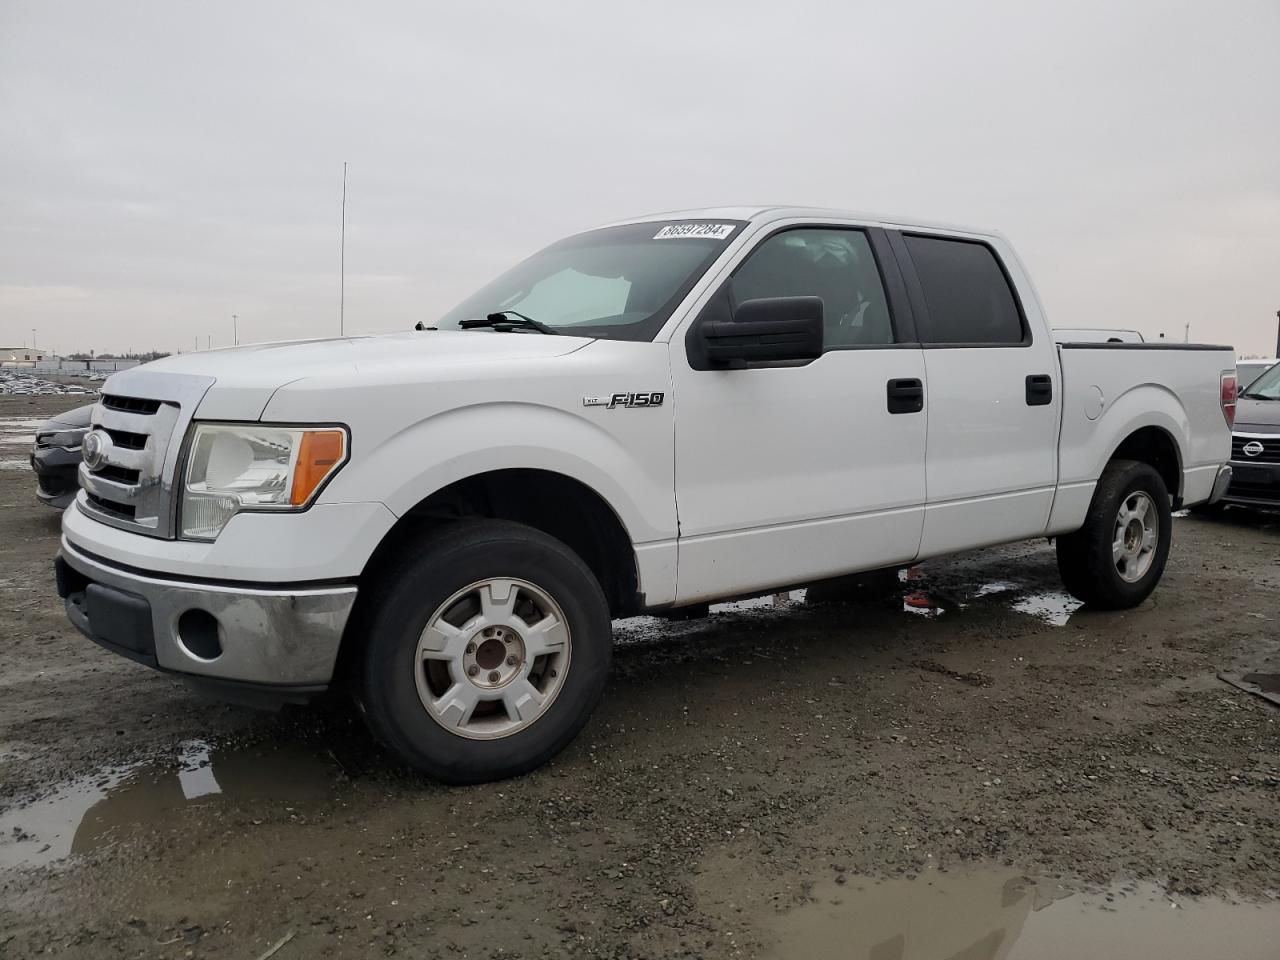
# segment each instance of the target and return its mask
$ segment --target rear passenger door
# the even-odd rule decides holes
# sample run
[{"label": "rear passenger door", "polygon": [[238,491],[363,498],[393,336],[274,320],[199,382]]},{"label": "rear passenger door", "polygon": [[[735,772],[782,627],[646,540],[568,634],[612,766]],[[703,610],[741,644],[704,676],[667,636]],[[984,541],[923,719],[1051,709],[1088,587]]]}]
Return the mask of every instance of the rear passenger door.
[{"label": "rear passenger door", "polygon": [[1001,257],[1000,240],[909,231],[889,235],[902,266],[923,350],[929,393],[926,462],[927,503],[921,546],[921,557],[1039,535],[1045,531],[1056,485],[1061,386],[1056,350],[1035,304],[1022,304],[1009,274],[1019,266]]}]

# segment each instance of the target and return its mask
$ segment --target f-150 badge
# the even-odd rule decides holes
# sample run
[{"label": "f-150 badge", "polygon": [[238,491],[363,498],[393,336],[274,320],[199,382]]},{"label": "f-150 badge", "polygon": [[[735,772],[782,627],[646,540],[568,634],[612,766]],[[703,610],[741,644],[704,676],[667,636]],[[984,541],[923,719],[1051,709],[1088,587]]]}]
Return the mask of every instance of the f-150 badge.
[{"label": "f-150 badge", "polygon": [[583,398],[583,407],[591,407],[598,406],[613,409],[618,407],[637,408],[662,406],[665,394],[661,392],[636,392],[634,393],[616,393],[607,398],[587,396]]}]

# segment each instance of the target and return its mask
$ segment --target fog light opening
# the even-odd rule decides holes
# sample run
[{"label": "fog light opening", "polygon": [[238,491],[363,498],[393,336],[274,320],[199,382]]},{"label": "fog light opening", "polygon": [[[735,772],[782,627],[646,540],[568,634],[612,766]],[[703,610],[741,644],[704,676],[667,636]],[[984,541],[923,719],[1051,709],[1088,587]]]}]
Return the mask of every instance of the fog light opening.
[{"label": "fog light opening", "polygon": [[209,661],[216,659],[222,654],[222,648],[219,638],[218,622],[214,616],[203,610],[193,609],[182,614],[178,621],[178,639],[187,652],[198,659]]}]

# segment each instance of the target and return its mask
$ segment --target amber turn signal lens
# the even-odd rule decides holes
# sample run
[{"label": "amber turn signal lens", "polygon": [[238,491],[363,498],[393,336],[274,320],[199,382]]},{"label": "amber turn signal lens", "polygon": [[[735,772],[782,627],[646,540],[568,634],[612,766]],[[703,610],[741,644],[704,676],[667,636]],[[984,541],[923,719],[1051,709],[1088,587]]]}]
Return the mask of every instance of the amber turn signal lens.
[{"label": "amber turn signal lens", "polygon": [[305,432],[302,436],[293,476],[290,503],[295,506],[304,505],[329,475],[343,463],[346,453],[345,448],[346,436],[343,430],[319,430]]}]

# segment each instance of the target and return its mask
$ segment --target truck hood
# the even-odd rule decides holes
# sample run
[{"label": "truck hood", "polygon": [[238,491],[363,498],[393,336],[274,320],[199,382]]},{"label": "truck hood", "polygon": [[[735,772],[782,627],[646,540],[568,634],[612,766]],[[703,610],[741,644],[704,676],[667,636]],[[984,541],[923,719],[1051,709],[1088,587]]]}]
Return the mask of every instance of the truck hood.
[{"label": "truck hood", "polygon": [[1280,400],[1275,401],[1240,398],[1237,405],[1234,429],[1241,432],[1280,433]]},{"label": "truck hood", "polygon": [[172,356],[112,375],[102,392],[147,397],[148,382],[156,383],[156,375],[186,377],[213,382],[199,404],[198,416],[203,419],[258,420],[272,394],[283,385],[312,377],[339,378],[347,374],[366,377],[384,372],[390,375],[412,370],[416,376],[429,377],[432,370],[467,365],[554,358],[574,352],[591,342],[589,338],[475,330],[471,331],[421,331],[375,336],[264,343]]}]

